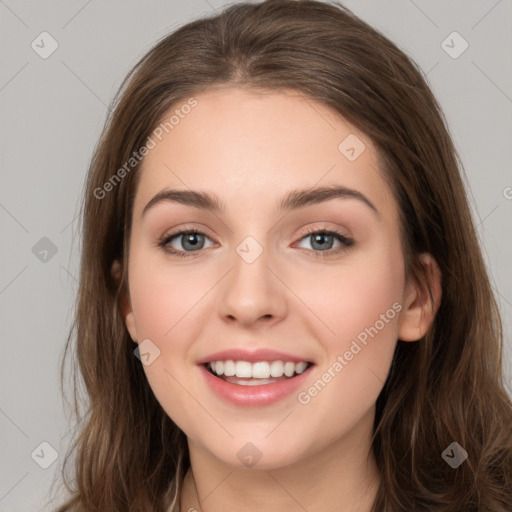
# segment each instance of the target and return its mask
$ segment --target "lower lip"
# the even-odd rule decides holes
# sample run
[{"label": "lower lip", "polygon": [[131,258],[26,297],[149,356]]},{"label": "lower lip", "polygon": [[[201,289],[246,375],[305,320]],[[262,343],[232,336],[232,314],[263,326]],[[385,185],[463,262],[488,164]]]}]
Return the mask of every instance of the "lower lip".
[{"label": "lower lip", "polygon": [[298,389],[305,381],[314,365],[311,366],[302,373],[294,377],[282,381],[269,384],[248,386],[234,384],[225,381],[213,375],[206,369],[204,365],[199,365],[202,372],[207,383],[214,393],[224,400],[237,406],[246,407],[260,407],[272,404],[286,397]]}]

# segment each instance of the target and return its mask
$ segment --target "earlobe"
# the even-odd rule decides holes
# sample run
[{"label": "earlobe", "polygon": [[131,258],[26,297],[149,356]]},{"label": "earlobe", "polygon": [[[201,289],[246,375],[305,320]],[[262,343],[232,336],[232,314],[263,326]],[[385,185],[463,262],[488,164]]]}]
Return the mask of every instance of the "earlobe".
[{"label": "earlobe", "polygon": [[[134,314],[132,308],[126,289],[124,289],[120,295],[120,302],[119,304],[121,313],[130,336],[135,343],[138,340]],[[111,268],[111,274],[112,276],[118,284],[121,278],[122,270],[119,260],[115,260]]]},{"label": "earlobe", "polygon": [[125,324],[130,335],[130,336],[134,342],[138,343],[137,329],[136,328],[134,315],[132,310],[130,308],[130,312],[125,315],[124,316]]},{"label": "earlobe", "polygon": [[425,278],[421,283],[412,278],[407,284],[407,291],[403,311],[399,323],[398,338],[403,341],[417,341],[425,335],[433,322],[441,301],[442,291],[442,279],[441,272],[437,263],[433,257],[428,253],[424,253],[418,256],[418,257],[424,269],[424,274]]}]

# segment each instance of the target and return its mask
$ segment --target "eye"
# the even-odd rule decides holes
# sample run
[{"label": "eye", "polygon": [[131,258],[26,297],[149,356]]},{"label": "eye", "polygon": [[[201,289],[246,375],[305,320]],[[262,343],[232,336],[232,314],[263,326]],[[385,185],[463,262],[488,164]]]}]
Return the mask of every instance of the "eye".
[{"label": "eye", "polygon": [[[164,237],[158,244],[165,252],[176,255],[180,257],[194,257],[194,252],[199,252],[204,246],[204,238],[209,238],[203,233],[196,230],[183,230]],[[171,244],[174,239],[181,239],[182,239],[179,244],[185,251],[174,248]]]},{"label": "eye", "polygon": [[[335,230],[316,229],[308,230],[306,236],[302,237],[301,240],[309,240],[313,248],[316,257],[322,257],[340,253],[354,244],[353,240],[341,233]],[[336,249],[331,248],[335,239],[339,240],[340,244]]]},{"label": "eye", "polygon": [[[195,257],[204,247],[204,238],[210,239],[206,234],[194,229],[180,231],[163,237],[157,244],[167,253],[181,257]],[[317,229],[308,231],[300,240],[310,240],[316,257],[322,257],[340,253],[349,247],[354,245],[354,241],[336,230]],[[174,241],[181,239],[180,245],[184,250],[172,246]],[[335,239],[339,240],[339,246],[333,250],[332,246]]]}]

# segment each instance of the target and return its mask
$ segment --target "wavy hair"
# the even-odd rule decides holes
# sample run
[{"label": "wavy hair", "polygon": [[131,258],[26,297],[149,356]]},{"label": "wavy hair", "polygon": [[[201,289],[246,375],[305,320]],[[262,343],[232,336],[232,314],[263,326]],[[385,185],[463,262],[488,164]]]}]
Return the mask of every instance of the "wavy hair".
[{"label": "wavy hair", "polygon": [[[501,320],[470,211],[463,167],[441,110],[418,66],[398,47],[335,0],[329,3],[312,0],[269,0],[262,3],[237,3],[219,13],[188,23],[163,38],[132,68],[117,92],[90,163],[81,208],[81,264],[76,305],[61,368],[62,385],[66,354],[75,338],[74,395],[78,431],[67,453],[62,475],[70,496],[57,512],[177,511],[184,476],[190,464],[185,434],[170,419],[152,393],[124,323],[119,301],[127,289],[128,243],[140,161],[100,198],[98,191],[135,154],[170,109],[213,87],[235,86],[250,89],[293,90],[332,109],[368,136],[377,148],[381,166],[399,206],[401,235],[407,273],[428,289],[428,281],[417,255],[428,251],[436,260],[442,273],[442,299],[428,334],[415,343],[397,342],[390,373],[377,400],[372,447],[382,479],[372,511],[510,512],[512,505],[512,402],[503,382]],[[455,470],[442,460],[441,454],[454,440],[468,452],[468,458]],[[71,487],[66,472],[70,457],[76,453]],[[110,273],[114,260],[122,262],[119,280]],[[77,372],[85,386],[85,397],[78,397]],[[85,414],[78,412],[81,399],[86,405]]]}]

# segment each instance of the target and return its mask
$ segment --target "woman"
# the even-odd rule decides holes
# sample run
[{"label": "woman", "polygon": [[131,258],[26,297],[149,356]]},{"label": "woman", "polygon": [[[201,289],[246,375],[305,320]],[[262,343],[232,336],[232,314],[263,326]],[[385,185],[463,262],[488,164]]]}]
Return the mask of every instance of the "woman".
[{"label": "woman", "polygon": [[76,320],[77,359],[87,390],[90,415],[71,450],[77,450],[75,495],[58,511],[199,510],[474,511],[506,512],[512,505],[512,406],[503,384],[501,361],[501,324],[467,202],[456,153],[439,106],[414,63],[391,42],[339,4],[284,0],[233,5],[218,15],[191,22],[163,39],[135,66],[122,85],[90,166],[83,206],[83,250]]}]

